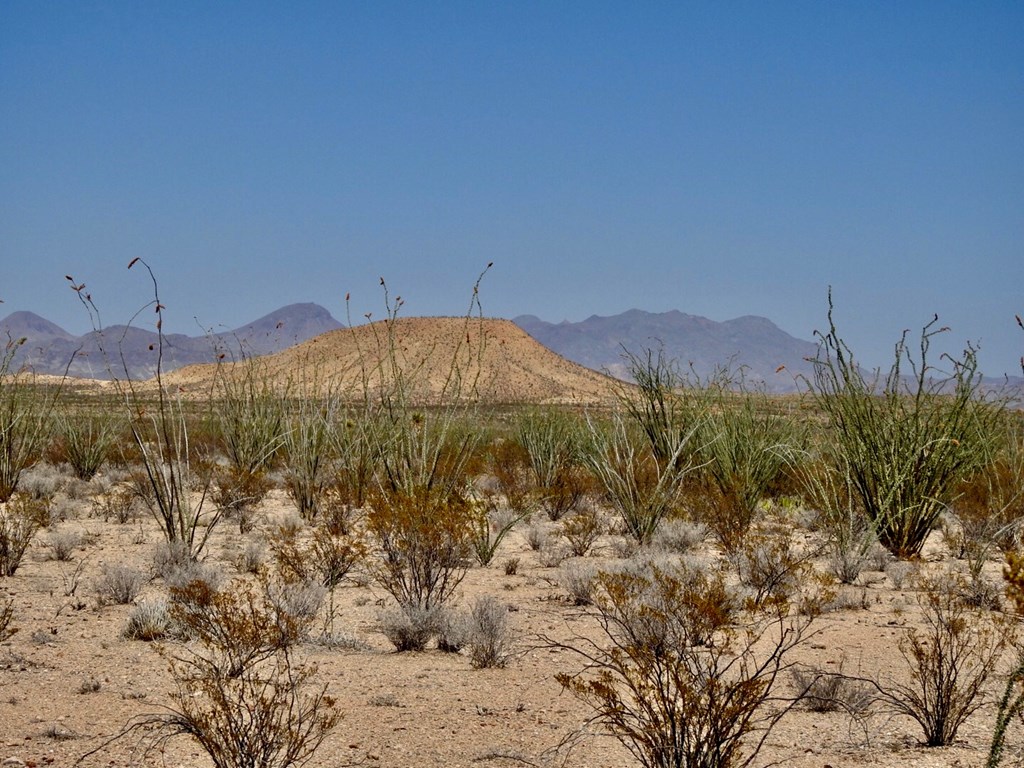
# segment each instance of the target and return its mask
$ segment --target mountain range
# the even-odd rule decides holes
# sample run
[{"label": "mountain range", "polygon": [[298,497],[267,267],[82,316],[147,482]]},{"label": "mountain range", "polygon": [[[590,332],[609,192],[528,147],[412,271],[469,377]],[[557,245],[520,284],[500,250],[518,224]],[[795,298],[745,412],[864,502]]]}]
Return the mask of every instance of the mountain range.
[{"label": "mountain range", "polygon": [[[528,314],[511,321],[547,349],[579,365],[628,380],[629,368],[625,354],[642,355],[648,350],[660,350],[668,360],[676,360],[681,370],[705,378],[722,366],[744,373],[747,382],[759,382],[772,392],[793,391],[796,377],[811,372],[807,358],[815,356],[816,344],[790,336],[765,317],[746,316],[722,322],[677,311],[650,313],[634,309],[611,317],[593,316],[581,322],[549,323]],[[35,313],[21,311],[0,320],[0,336],[27,340],[18,350],[13,364],[28,366],[39,372],[102,379],[127,375],[140,380],[155,374],[157,362],[157,333],[133,327],[113,326],[77,337]],[[221,354],[233,359],[241,356],[274,354],[344,326],[325,309],[315,303],[289,305],[231,331],[193,336],[169,334],[164,337],[163,371],[168,372],[184,366],[212,362]]]},{"label": "mountain range", "polygon": [[[38,373],[60,375],[66,372],[71,376],[98,379],[123,378],[125,374],[134,379],[146,379],[155,375],[159,348],[157,332],[117,324],[76,337],[35,313],[19,310],[0,320],[0,339],[25,340],[17,349],[12,362],[13,367],[29,367]],[[311,303],[300,303],[286,306],[233,330],[192,336],[181,334],[165,334],[164,339],[162,371],[171,371],[186,365],[210,362],[222,355],[231,358],[275,353],[324,333],[343,327],[324,307]]]},{"label": "mountain range", "polygon": [[605,371],[619,379],[630,379],[629,357],[644,357],[647,351],[661,352],[667,360],[675,362],[681,373],[704,380],[726,367],[735,378],[741,375],[747,383],[762,386],[773,392],[789,392],[797,389],[797,376],[810,376],[813,368],[807,358],[814,358],[818,348],[816,344],[793,337],[764,317],[746,316],[721,322],[676,311],[652,313],[634,309],[614,316],[592,316],[580,322],[549,323],[531,315],[517,316],[513,321],[544,346],[573,361],[592,369]]}]

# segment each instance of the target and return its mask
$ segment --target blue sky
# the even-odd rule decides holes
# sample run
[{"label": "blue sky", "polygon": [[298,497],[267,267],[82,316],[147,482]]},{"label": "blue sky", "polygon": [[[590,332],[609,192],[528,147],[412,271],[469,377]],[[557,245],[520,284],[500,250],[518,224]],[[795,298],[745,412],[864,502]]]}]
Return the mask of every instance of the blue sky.
[{"label": "blue sky", "polygon": [[950,327],[949,349],[977,340],[987,373],[1018,372],[1024,337],[1014,320],[1024,302],[1024,3],[775,3],[387,3],[0,2],[0,299],[0,313],[30,309],[80,333],[89,322],[66,286],[65,273],[87,283],[106,323],[124,322],[150,297],[144,276],[125,269],[134,256],[145,256],[159,277],[170,331],[197,332],[199,326],[235,327],[290,302],[315,301],[344,320],[346,291],[355,315],[383,313],[378,277],[404,298],[406,314],[463,313],[476,275],[493,260],[481,293],[485,314],[506,317],[529,313],[554,321],[639,309],[683,311],[722,320],[745,314],[764,315],[802,339],[824,326],[830,284],[840,330],[864,363],[884,364],[903,327],[919,328],[935,313]]}]

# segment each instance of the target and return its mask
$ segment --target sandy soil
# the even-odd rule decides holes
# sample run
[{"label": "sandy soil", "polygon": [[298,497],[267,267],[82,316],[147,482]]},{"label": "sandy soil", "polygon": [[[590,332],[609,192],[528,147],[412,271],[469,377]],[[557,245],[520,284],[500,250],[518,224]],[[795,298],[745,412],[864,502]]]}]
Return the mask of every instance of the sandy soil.
[{"label": "sandy soil", "polygon": [[[318,666],[317,677],[337,699],[345,717],[311,762],[313,766],[363,765],[383,768],[534,765],[573,768],[613,768],[635,764],[616,741],[593,727],[568,750],[558,746],[586,723],[590,711],[555,682],[556,672],[579,670],[581,663],[573,654],[544,647],[541,635],[565,641],[577,633],[597,638],[593,616],[571,604],[555,569],[541,566],[519,527],[505,541],[491,567],[471,567],[459,593],[462,605],[485,593],[506,602],[518,642],[516,655],[505,669],[474,670],[465,656],[436,652],[396,654],[376,628],[376,617],[387,596],[372,585],[339,587],[335,629],[355,641],[347,650],[305,642],[300,656]],[[17,634],[0,646],[0,763],[15,757],[26,765],[69,765],[110,738],[135,716],[161,711],[173,683],[153,644],[122,639],[130,606],[98,606],[95,585],[104,564],[129,564],[148,569],[161,534],[151,518],[123,525],[93,517],[87,498],[74,503],[71,518],[39,533],[16,575],[0,579],[0,599],[13,596]],[[920,730],[910,719],[878,712],[859,725],[844,715],[793,710],[772,734],[755,764],[777,763],[805,768],[853,766],[983,766],[995,710],[989,703],[967,722],[955,747],[928,750],[919,746]],[[846,669],[871,677],[906,679],[905,665],[896,648],[901,633],[921,620],[913,592],[897,589],[882,572],[868,572],[852,594],[862,606],[826,613],[816,623],[818,631],[793,657],[799,661],[835,670],[845,656]],[[144,731],[104,747],[81,763],[86,766],[161,766],[201,768],[212,764],[196,745],[184,736],[156,746]],[[215,532],[208,558],[232,577],[241,547],[290,510],[288,500],[278,491],[262,506],[263,524],[245,537],[227,523]],[[53,560],[47,538],[61,529],[79,531],[87,538],[68,563]],[[946,557],[938,543],[930,546],[927,567],[943,567]],[[139,599],[153,598],[165,592],[162,582],[154,576]],[[506,576],[502,566],[510,556],[522,559],[518,575]],[[1012,735],[1011,762],[1021,757],[1021,726]],[[612,548],[599,543],[593,562],[609,562]],[[67,595],[78,563],[84,563],[74,595]],[[990,695],[1002,684],[992,681]]]}]

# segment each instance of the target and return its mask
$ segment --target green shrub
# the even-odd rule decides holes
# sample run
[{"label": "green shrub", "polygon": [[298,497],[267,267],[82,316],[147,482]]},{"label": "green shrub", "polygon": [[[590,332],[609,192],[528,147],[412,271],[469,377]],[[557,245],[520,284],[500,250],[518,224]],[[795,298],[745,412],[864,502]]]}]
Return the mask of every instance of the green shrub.
[{"label": "green shrub", "polygon": [[872,522],[879,541],[897,557],[918,556],[925,540],[947,505],[957,482],[976,467],[985,455],[983,448],[998,421],[1003,408],[983,398],[975,348],[969,345],[960,358],[944,357],[953,370],[945,373],[934,367],[928,359],[932,339],[947,328],[936,328],[937,317],[922,329],[918,353],[910,351],[906,331],[896,346],[894,360],[884,380],[868,378],[837,331],[832,318],[832,301],[829,295],[829,333],[819,335],[819,351],[810,388],[816,403],[829,418],[829,445],[834,446],[836,466],[848,468],[855,494]]}]

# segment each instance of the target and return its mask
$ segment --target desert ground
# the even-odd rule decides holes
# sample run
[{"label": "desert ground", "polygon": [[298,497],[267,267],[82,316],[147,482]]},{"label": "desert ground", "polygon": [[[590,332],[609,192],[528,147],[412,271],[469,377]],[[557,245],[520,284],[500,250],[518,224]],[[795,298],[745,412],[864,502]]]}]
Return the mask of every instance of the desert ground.
[{"label": "desert ground", "polygon": [[[622,746],[596,725],[586,726],[591,710],[559,686],[555,674],[580,671],[583,660],[549,642],[600,636],[591,611],[575,604],[561,581],[570,558],[557,567],[544,566],[527,542],[528,526],[523,521],[506,537],[490,567],[470,567],[458,593],[462,605],[487,594],[507,605],[514,644],[506,668],[474,669],[464,654],[436,651],[396,653],[378,628],[378,614],[391,598],[359,574],[335,591],[333,624],[315,626],[298,651],[303,662],[317,665],[315,680],[325,686],[344,716],[309,764],[317,766],[501,766],[524,765],[609,768],[634,764]],[[155,644],[123,637],[132,605],[105,605],[96,592],[105,566],[130,565],[148,574],[135,604],[167,594],[163,582],[153,574],[153,554],[163,539],[153,519],[144,513],[123,524],[98,516],[94,493],[106,486],[102,475],[88,484],[70,483],[75,499],[60,493],[59,518],[37,535],[16,575],[0,580],[0,594],[13,599],[15,634],[0,646],[0,765],[71,765],[94,749],[81,765],[205,767],[213,763],[184,735],[164,742],[145,729],[103,745],[140,714],[160,713],[174,684]],[[1003,683],[995,677],[987,687],[988,703],[969,719],[953,747],[924,748],[915,722],[877,707],[862,721],[839,712],[817,713],[797,705],[776,726],[755,763],[801,766],[981,766],[984,762],[993,724],[992,698]],[[815,618],[812,635],[793,654],[791,661],[883,680],[907,680],[907,668],[896,646],[902,633],[921,622],[914,590],[903,580],[899,589],[884,571],[865,570],[856,585],[842,587],[841,605]],[[237,564],[248,541],[260,543],[277,522],[295,517],[291,501],[278,489],[260,505],[256,529],[244,535],[227,520],[213,532],[205,563],[228,578],[241,578]],[[603,536],[583,563],[611,569],[619,562],[611,537]],[[935,533],[920,569],[957,567]],[[55,559],[52,541],[69,532],[81,538],[65,562]],[[720,556],[708,540],[688,555],[711,564]],[[516,575],[506,575],[503,566],[511,557],[521,560]],[[780,692],[793,693],[790,680],[780,679]],[[1020,755],[1020,734],[1011,734],[1012,748]]]}]

